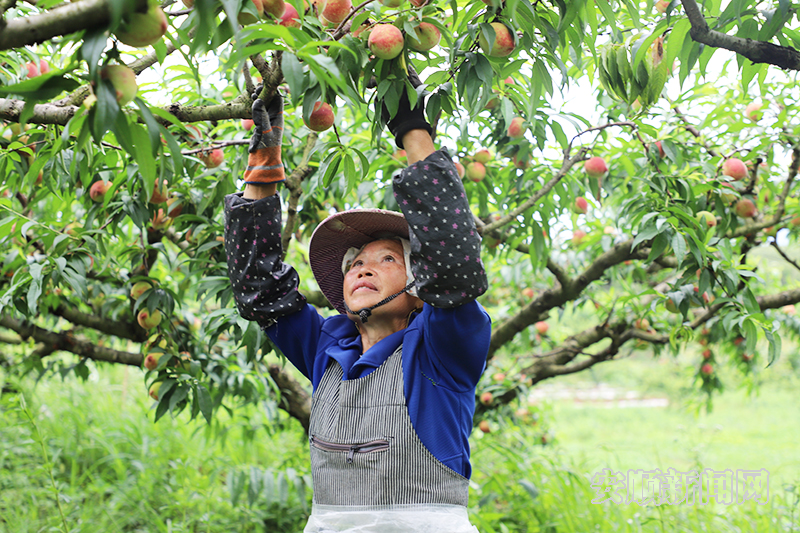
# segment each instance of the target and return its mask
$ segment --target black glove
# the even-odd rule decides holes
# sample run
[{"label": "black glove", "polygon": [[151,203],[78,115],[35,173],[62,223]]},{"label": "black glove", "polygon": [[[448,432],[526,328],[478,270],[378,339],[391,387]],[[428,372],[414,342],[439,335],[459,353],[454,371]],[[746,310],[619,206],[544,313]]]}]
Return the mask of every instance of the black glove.
[{"label": "black glove", "polygon": [[[414,129],[421,129],[426,130],[429,134],[433,135],[433,129],[425,118],[424,111],[424,94],[417,100],[415,108],[411,109],[407,91],[407,86],[403,84],[401,95],[398,106],[397,112],[394,117],[390,117],[389,111],[384,103],[382,103],[382,116],[387,125],[389,130],[395,137],[395,141],[398,148],[403,149],[404,147],[402,141],[405,134]],[[408,80],[415,89],[423,83],[413,68],[409,64],[408,71]]]}]

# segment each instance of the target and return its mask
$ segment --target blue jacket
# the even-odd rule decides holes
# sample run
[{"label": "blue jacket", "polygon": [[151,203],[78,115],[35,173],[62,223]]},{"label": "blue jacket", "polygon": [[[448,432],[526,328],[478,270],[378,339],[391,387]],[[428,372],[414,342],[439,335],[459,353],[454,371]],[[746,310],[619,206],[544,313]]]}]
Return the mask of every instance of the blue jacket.
[{"label": "blue jacket", "polygon": [[[280,229],[281,225],[280,201],[277,195],[257,201],[245,200],[240,193],[226,197],[226,231],[225,242],[229,274],[240,313],[244,318],[258,321],[276,346],[312,383],[315,390],[331,358],[342,366],[345,380],[363,377],[381,365],[403,343],[404,392],[411,421],[422,442],[437,459],[466,478],[471,476],[468,438],[472,429],[476,386],[484,369],[491,333],[491,319],[475,299],[486,290],[486,276],[479,258],[479,242],[464,191],[449,155],[443,150],[404,170],[392,180],[395,196],[409,223],[412,265],[420,298],[425,302],[422,312],[413,315],[407,328],[382,339],[362,355],[361,339],[352,321],[344,315],[323,318],[297,290],[299,280],[296,271],[281,261]],[[464,254],[473,256],[471,261],[464,261]]]}]

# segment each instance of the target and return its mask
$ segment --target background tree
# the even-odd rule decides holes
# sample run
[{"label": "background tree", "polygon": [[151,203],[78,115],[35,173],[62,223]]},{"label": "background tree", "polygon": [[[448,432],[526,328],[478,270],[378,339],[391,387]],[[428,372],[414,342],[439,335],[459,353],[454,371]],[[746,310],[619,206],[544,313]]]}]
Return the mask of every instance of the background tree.
[{"label": "background tree", "polygon": [[[766,10],[749,1],[699,6],[692,0],[641,5],[624,2],[433,1],[300,2],[183,0],[183,4],[117,0],[0,2],[0,118],[6,122],[2,142],[0,204],[0,363],[21,373],[88,375],[89,365],[104,362],[145,367],[144,379],[157,403],[156,418],[185,409],[210,420],[216,408],[266,400],[308,425],[309,393],[277,359],[259,327],[240,318],[232,304],[222,244],[222,198],[236,189],[246,161],[251,95],[261,82],[266,100],[281,89],[286,95],[284,248],[303,275],[304,291],[315,305],[326,306],[305,263],[306,240],[317,223],[331,212],[356,205],[395,208],[388,179],[404,165],[373,106],[379,97],[394,111],[409,64],[427,81],[426,112],[459,165],[484,242],[492,289],[482,300],[495,320],[489,361],[492,378],[481,392],[478,414],[507,405],[540,380],[580,371],[642,349],[679,351],[693,338],[706,346],[694,376],[697,387],[709,395],[721,387],[716,366],[729,363],[749,374],[781,354],[781,334],[798,335],[793,306],[800,294],[747,261],[769,243],[789,266],[797,267],[778,243],[793,242],[800,217],[795,179],[800,159],[795,87],[780,69],[798,69],[796,13],[783,1]],[[568,312],[583,327],[556,331],[554,317]],[[723,59],[720,47],[738,52]]]}]

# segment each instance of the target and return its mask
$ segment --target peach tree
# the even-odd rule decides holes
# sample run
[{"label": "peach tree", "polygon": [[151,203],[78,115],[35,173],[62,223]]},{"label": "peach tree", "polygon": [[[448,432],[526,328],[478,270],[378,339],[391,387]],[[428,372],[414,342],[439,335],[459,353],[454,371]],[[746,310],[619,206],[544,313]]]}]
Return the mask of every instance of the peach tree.
[{"label": "peach tree", "polygon": [[[800,216],[795,180],[800,159],[797,87],[788,76],[800,67],[796,13],[786,2],[765,5],[747,0],[728,3],[667,2],[484,0],[369,0],[353,5],[350,0],[187,0],[157,4],[146,0],[2,1],[0,5],[0,360],[5,375],[88,375],[96,365],[114,363],[142,368],[143,387],[155,398],[155,418],[185,410],[211,420],[216,409],[263,401],[308,424],[309,390],[278,360],[260,328],[239,318],[233,305],[221,240],[223,196],[240,189],[254,92],[267,100],[280,90],[286,102],[283,248],[304,279],[302,289],[312,303],[329,313],[305,263],[306,242],[315,225],[331,212],[356,205],[395,208],[388,183],[405,162],[385,130],[377,99],[395,111],[404,83],[414,101],[423,97],[427,115],[463,177],[483,242],[492,289],[481,299],[494,318],[488,375],[478,410],[506,413],[537,382],[622,358],[636,350],[677,353],[700,341],[694,379],[697,390],[710,395],[722,386],[716,368],[730,364],[750,376],[781,356],[781,338],[795,339],[799,329],[792,305],[800,301],[800,290],[785,282],[798,265],[786,250],[796,239]],[[426,82],[417,91],[405,80],[412,65]],[[558,324],[565,312],[580,319]]]}]

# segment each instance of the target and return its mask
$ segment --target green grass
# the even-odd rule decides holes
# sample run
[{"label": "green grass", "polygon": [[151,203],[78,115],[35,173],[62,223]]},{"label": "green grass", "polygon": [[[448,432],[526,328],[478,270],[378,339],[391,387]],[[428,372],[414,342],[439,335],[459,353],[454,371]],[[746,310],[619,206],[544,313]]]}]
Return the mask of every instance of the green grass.
[{"label": "green grass", "polygon": [[[670,396],[670,408],[603,409],[548,402],[540,407],[541,423],[535,426],[508,417],[494,421],[500,428],[487,436],[476,432],[472,443],[474,472],[471,486],[470,514],[481,533],[522,532],[800,531],[800,510],[797,499],[800,483],[799,410],[792,376],[767,374],[759,396],[749,398],[741,391],[731,390],[716,399],[711,414],[690,409],[698,402],[684,402],[686,373],[681,364],[639,357],[552,382],[571,388],[601,382]],[[16,393],[0,396],[0,533],[45,531],[220,532],[301,531],[307,516],[310,493],[307,441],[299,425],[289,420],[275,428],[260,409],[236,409],[233,419],[220,412],[213,425],[166,417],[156,424],[138,370],[114,368],[93,374],[87,382],[54,379],[20,383],[26,408]],[[657,506],[591,504],[596,495],[589,482],[594,473],[607,466],[615,470],[667,468],[767,469],[771,472],[769,505]],[[543,425],[555,439],[554,444],[539,445]]]}]

